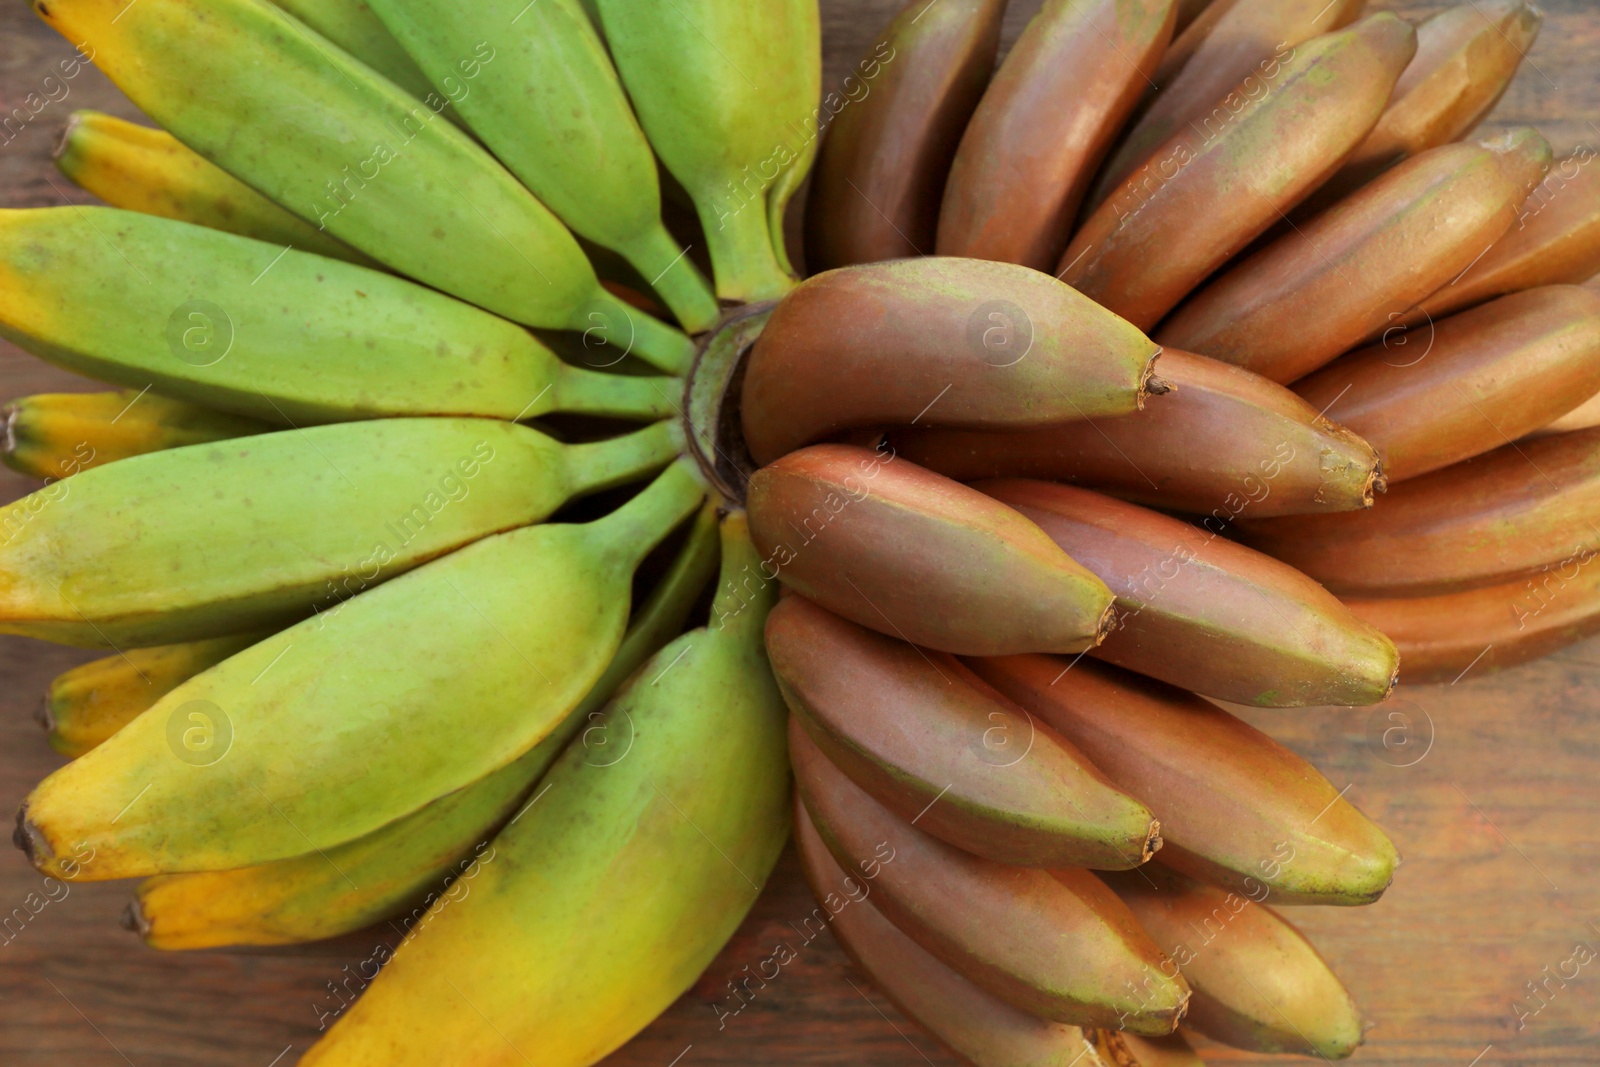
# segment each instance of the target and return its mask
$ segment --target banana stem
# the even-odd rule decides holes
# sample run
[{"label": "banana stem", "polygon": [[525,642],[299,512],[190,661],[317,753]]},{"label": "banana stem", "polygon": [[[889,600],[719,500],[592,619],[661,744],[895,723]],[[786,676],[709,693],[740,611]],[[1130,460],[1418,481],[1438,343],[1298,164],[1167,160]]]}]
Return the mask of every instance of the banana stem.
[{"label": "banana stem", "polygon": [[716,276],[717,295],[726,300],[749,302],[780,299],[798,283],[782,268],[772,243],[767,207],[764,200],[753,200],[740,204],[729,210],[697,200],[697,207],[708,242]]},{"label": "banana stem", "polygon": [[777,579],[767,577],[763,570],[763,558],[749,537],[747,513],[738,510],[724,517],[721,528],[722,561],[717,593],[711,611],[712,629],[727,629],[736,637],[759,643],[762,639],[767,615],[778,599]]},{"label": "banana stem", "polygon": [[659,219],[632,247],[623,250],[629,261],[649,282],[650,287],[667,305],[687,332],[692,334],[702,332],[714,325],[720,313],[719,305],[710,285],[687,255],[689,249],[681,248]]},{"label": "banana stem", "polygon": [[585,340],[616,346],[621,355],[633,354],[666,373],[681,376],[692,363],[695,352],[694,342],[680,330],[626,304],[603,288],[597,288],[597,296],[577,311],[568,328],[585,333]]},{"label": "banana stem", "polygon": [[683,382],[676,378],[611,374],[565,364],[558,370],[551,410],[628,419],[656,419],[672,417],[680,412]]},{"label": "banana stem", "polygon": [[679,454],[683,446],[683,433],[676,420],[665,420],[615,439],[566,446],[565,459],[569,479],[575,495],[590,493],[628,483],[667,465]]},{"label": "banana stem", "polygon": [[618,554],[634,568],[679,522],[705,499],[707,490],[692,460],[680,457],[648,487],[615,512],[590,524],[590,528],[610,552]]}]

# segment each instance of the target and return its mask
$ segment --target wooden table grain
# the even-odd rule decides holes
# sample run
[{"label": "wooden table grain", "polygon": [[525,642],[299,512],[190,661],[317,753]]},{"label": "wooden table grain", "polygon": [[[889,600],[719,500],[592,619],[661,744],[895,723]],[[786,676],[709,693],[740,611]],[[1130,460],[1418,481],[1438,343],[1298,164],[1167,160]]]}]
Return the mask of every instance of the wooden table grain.
[{"label": "wooden table grain", "polygon": [[[1377,905],[1364,909],[1298,909],[1292,913],[1357,995],[1372,1029],[1355,1063],[1449,1067],[1600,1064],[1600,960],[1573,971],[1574,949],[1600,938],[1600,640],[1524,668],[1435,687],[1405,687],[1384,710],[1250,711],[1247,717],[1314,762],[1356,803],[1387,827],[1406,857],[1394,887]],[[395,936],[382,928],[290,952],[164,954],[145,949],[116,924],[130,887],[123,883],[75,885],[52,894],[18,852],[0,855],[0,1065],[64,1067],[288,1067],[316,1038],[320,1020],[359,986],[358,964]],[[607,1063],[623,1067],[696,1067],[703,1064],[945,1066],[957,1060],[891,1007],[825,934],[806,942],[801,921],[814,907],[789,852],[748,920],[694,988]],[[93,69],[64,80],[55,66],[72,52],[16,0],[0,12],[0,202],[9,207],[92,202],[54,173],[48,152],[67,113],[85,105],[136,118],[136,111]],[[1545,32],[1490,125],[1537,124],[1559,149],[1600,142],[1600,7],[1591,0],[1544,0]],[[22,639],[0,638],[0,808],[12,810],[35,782],[61,762],[47,747],[32,716],[49,677],[91,655]],[[823,0],[828,85],[837,85],[901,0]],[[4,396],[94,386],[25,357],[8,346],[0,354]],[[794,959],[742,1001],[729,992],[785,944]],[[1296,1063],[1205,1046],[1208,1062]],[[1007,41],[1037,7],[1037,0],[1013,0]],[[12,499],[34,487],[9,472],[0,474],[0,499]],[[1429,14],[1442,4],[1387,4],[1409,15]]]}]

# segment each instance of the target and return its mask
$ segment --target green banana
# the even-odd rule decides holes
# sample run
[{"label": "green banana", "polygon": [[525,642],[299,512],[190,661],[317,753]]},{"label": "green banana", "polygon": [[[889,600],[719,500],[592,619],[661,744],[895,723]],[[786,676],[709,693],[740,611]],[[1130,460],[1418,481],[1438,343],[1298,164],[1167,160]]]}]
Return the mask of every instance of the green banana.
[{"label": "green banana", "polygon": [[368,3],[357,0],[270,0],[276,5],[348,53],[421,100],[437,95],[428,77],[402,45],[389,31]]},{"label": "green banana", "polygon": [[782,210],[809,170],[817,148],[820,83],[820,20],[816,0],[675,0],[645,4],[637,0],[597,0],[605,36],[644,130],[666,167],[691,195],[707,238],[719,296],[726,300],[753,301],[779,298],[794,285],[782,239]]},{"label": "green banana", "polygon": [[[720,308],[709,286],[663,223],[656,163],[600,38],[577,0],[479,0],[466,6],[454,0],[371,0],[381,20],[455,102],[466,123],[498,158],[578,235],[622,254],[670,307],[683,326],[697,333],[714,324]],[[494,44],[495,61],[462,63],[485,40]],[[467,86],[467,70],[476,70],[475,85]]]},{"label": "green banana", "polygon": [[151,452],[259,434],[273,428],[255,420],[234,416],[146,392],[125,391],[96,393],[44,394],[20,398],[0,410],[0,460],[19,472],[47,480],[64,478],[88,468]]},{"label": "green banana", "polygon": [[669,464],[681,445],[677,423],[660,422],[621,439],[566,446],[529,427],[497,420],[436,418],[345,423],[159,452],[90,471],[0,509],[0,528],[11,534],[0,546],[0,631],[95,647],[172,643],[293,621],[481,537],[541,521],[574,496],[625,483]]},{"label": "green banana", "polygon": [[680,387],[671,379],[622,377],[567,365],[528,331],[484,311],[389,274],[162,218],[107,208],[67,207],[0,212],[0,334],[48,362],[136,389],[151,387],[178,398],[286,426],[388,415],[483,415],[517,420],[559,410],[638,418],[658,418],[675,413]]},{"label": "green banana", "polygon": [[101,112],[84,109],[73,113],[55,148],[55,164],[65,177],[112,206],[205,226],[376,268],[376,262],[273,202],[191,150],[165,131],[132,123]]},{"label": "green banana", "polygon": [[[158,876],[141,885],[125,920],[152,948],[192,949],[234,945],[271,945],[316,940],[359,929],[393,914],[412,902],[431,905],[450,876],[467,873],[494,831],[541,778],[581,728],[596,721],[604,704],[647,658],[680,632],[693,604],[715,570],[717,555],[716,507],[709,504],[703,508],[675,562],[634,617],[615,657],[592,689],[553,733],[509,765],[372,833],[336,848],[236,870]],[[610,762],[600,751],[606,731],[592,726],[601,741],[589,750],[591,763]]]},{"label": "green banana", "polygon": [[464,898],[438,901],[364,994],[301,1061],[303,1067],[510,1065],[585,1067],[625,1042],[688,989],[740,923],[778,857],[789,827],[789,784],[784,741],[784,707],[768,672],[761,639],[763,618],[775,595],[775,582],[750,590],[734,581],[761,562],[736,514],[724,524],[722,590],[713,609],[713,623],[669,643],[610,706],[608,726],[633,738],[626,755],[600,766],[580,745],[568,750],[550,772],[538,803],[497,837]]},{"label": "green banana", "polygon": [[52,680],[38,716],[53,749],[73,759],[98,746],[180,684],[266,636],[260,632],[131,650],[76,666]]},{"label": "green banana", "polygon": [[[529,326],[587,330],[591,311],[606,317],[616,332],[631,326],[634,352],[670,373],[683,370],[694,351],[687,337],[660,321],[633,311],[601,287],[592,267],[568,229],[473,139],[438,116],[446,101],[423,103],[291,16],[261,0],[32,0],[37,14],[66,37],[94,50],[95,63],[151,118],[210,161],[335,237],[414,278]],[[490,61],[495,49],[485,41],[480,52],[458,58],[479,65]]]},{"label": "green banana", "polygon": [[178,687],[110,740],[43,780],[20,811],[15,840],[43,872],[59,872],[80,846],[94,849],[96,859],[77,873],[90,880],[249,866],[350,842],[506,765],[549,735],[599,679],[624,634],[632,575],[643,556],[702,501],[706,490],[689,461],[681,459],[626,505],[594,523],[537,525],[483,540],[356,597],[334,612],[291,626]]}]

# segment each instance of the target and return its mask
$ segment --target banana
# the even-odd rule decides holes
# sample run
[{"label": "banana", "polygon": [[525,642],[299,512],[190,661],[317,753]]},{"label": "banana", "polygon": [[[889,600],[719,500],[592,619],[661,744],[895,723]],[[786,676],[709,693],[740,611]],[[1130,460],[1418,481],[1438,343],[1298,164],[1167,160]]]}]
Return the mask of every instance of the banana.
[{"label": "banana", "polygon": [[1475,459],[1398,484],[1368,513],[1244,521],[1241,525],[1245,541],[1298,569],[1338,594],[1365,597],[1422,596],[1506,583],[1593,552],[1600,541],[1594,517],[1600,504],[1600,429],[1589,429],[1508,445]]},{"label": "banana", "polygon": [[[466,8],[450,0],[369,0],[380,19],[455,105],[469,127],[513,174],[578,235],[623,255],[691,332],[703,331],[715,322],[720,310],[710,287],[662,222],[656,163],[600,39],[577,0],[479,0]],[[493,63],[472,59],[483,43],[492,42]]]},{"label": "banana", "polygon": [[1525,0],[1468,0],[1421,22],[1417,28],[1418,52],[1395,86],[1393,98],[1374,130],[1316,197],[1329,203],[1363,185],[1399,161],[1433,147],[1462,139],[1478,126],[1501,99],[1540,32],[1544,13]]},{"label": "banana", "polygon": [[871,896],[871,881],[844,873],[827,849],[798,797],[794,811],[796,849],[813,893],[830,919],[829,927],[843,949],[900,1010],[975,1067],[1105,1067],[1082,1029],[1036,1017],[989,993],[945,965],[882,916]]},{"label": "banana", "polygon": [[1113,140],[1140,99],[1172,37],[1176,8],[1173,0],[1046,0],[1010,51],[968,125],[951,166],[938,221],[937,253],[1020,264],[1051,273],[1070,237],[1085,193]]},{"label": "banana", "polygon": [[1159,828],[1144,805],[1117,789],[1069,744],[993,691],[950,655],[926,652],[853,624],[793,595],[771,612],[766,629],[767,649],[785,702],[817,747],[854,782],[892,812],[938,838],[989,860],[1023,866],[1125,869],[1146,862],[1160,846]]},{"label": "banana", "polygon": [[1131,415],[1011,432],[909,428],[891,430],[887,439],[900,457],[960,481],[1000,477],[1025,477],[1082,484],[1148,506],[1208,515],[1207,525],[1227,524],[1242,507],[1260,516],[1353,510],[1369,507],[1385,483],[1374,448],[1357,435],[1327,419],[1284,387],[1237,367],[1171,348],[1162,350],[1160,370],[1171,391],[1147,410]]},{"label": "banana", "polygon": [[882,33],[881,39],[850,76],[863,94],[839,111],[823,138],[807,204],[805,227],[807,265],[812,273],[844,266],[926,254],[934,250],[944,182],[965,127],[987,86],[998,48],[1004,0],[947,0],[936,5],[911,0]]},{"label": "banana", "polygon": [[1537,131],[1524,127],[1480,144],[1453,144],[1431,149],[1393,168],[1305,225],[1283,235],[1194,294],[1157,332],[1158,341],[1242,366],[1275,381],[1289,383],[1317,369],[1384,327],[1467,268],[1515,224],[1519,207],[1544,176],[1552,160],[1549,144]]},{"label": "banana", "polygon": [[986,991],[1040,1018],[1076,1026],[1108,1026],[1157,1035],[1171,1033],[1184,1013],[1190,991],[1174,966],[1160,954],[1117,898],[1089,872],[1073,869],[1050,871],[1004,865],[966,853],[899,819],[851,782],[817,749],[797,720],[790,719],[790,750],[801,798],[819,834],[842,869],[871,879],[881,913],[932,955]]},{"label": "banana", "polygon": [[16,471],[49,480],[58,480],[87,469],[134,456],[183,446],[209,443],[258,434],[274,428],[263,423],[152,394],[127,391],[100,393],[47,394],[19,398],[0,411],[0,459]]},{"label": "banana", "polygon": [[1600,394],[1595,394],[1575,409],[1530,436],[1544,436],[1552,434],[1565,433],[1600,426]]},{"label": "banana", "polygon": [[276,5],[322,36],[421,100],[437,96],[432,83],[410,54],[385,26],[370,4],[359,0],[270,0]]},{"label": "banana", "polygon": [[[527,331],[494,315],[391,275],[193,225],[110,208],[65,207],[0,212],[0,333],[40,358],[80,373],[284,426],[391,415],[481,415],[507,419],[528,418],[558,410],[657,419],[675,413],[680,386],[670,379],[623,377],[567,365]],[[94,313],[115,306],[116,316]]]},{"label": "banana", "polygon": [[597,0],[608,46],[649,140],[665,166],[691,195],[709,245],[719,298],[738,302],[780,298],[793,284],[782,248],[782,209],[807,172],[817,149],[820,85],[820,24],[816,0],[771,0],[757,5],[740,0],[675,0],[671,3],[640,3],[636,0]]},{"label": "banana", "polygon": [[1399,325],[1413,326],[1437,320],[1491,298],[1546,284],[1581,284],[1600,272],[1600,166],[1594,166],[1598,153],[1585,147],[1553,164],[1545,180],[1524,203],[1516,225],[1467,270],[1400,319]]},{"label": "banana", "polygon": [[1138,330],[1048,276],[1018,265],[942,257],[929,257],[838,269],[801,283],[772,313],[750,356],[740,399],[746,444],[757,463],[767,463],[811,441],[848,429],[896,422],[993,430],[1037,426],[1138,411],[1148,393],[1164,393],[1166,384],[1153,375],[1160,350]]},{"label": "banana", "polygon": [[791,454],[754,474],[747,489],[752,535],[762,554],[761,576],[782,578],[785,585],[850,621],[921,646],[958,654],[991,655],[1015,651],[1080,652],[1101,642],[1112,620],[1112,596],[1103,582],[1060,550],[1048,536],[1016,511],[973,490],[883,453],[846,445],[816,445]]},{"label": "banana", "polygon": [[333,607],[356,593],[479,538],[541,521],[572,497],[627,483],[668,465],[681,445],[681,433],[672,422],[659,423],[621,439],[566,446],[531,428],[496,420],[439,418],[347,423],[159,452],[89,471],[0,509],[0,630],[93,647],[163,644],[281,624]]},{"label": "banana", "polygon": [[1105,1063],[1117,1067],[1205,1067],[1203,1061],[1194,1052],[1181,1031],[1161,1038],[1143,1037],[1118,1031],[1098,1030],[1093,1032],[1094,1049]]},{"label": "banana", "polygon": [[1185,1025],[1215,1040],[1259,1054],[1279,1052],[1333,1059],[1349,1058],[1363,1041],[1362,1016],[1343,985],[1302,933],[1259,901],[1158,869],[1148,878],[1109,874],[1106,879],[1148,933],[1173,959],[1194,991]]},{"label": "banana", "polygon": [[[131,7],[118,0],[32,0],[38,15],[69,40],[93,47],[96,65],[152,119],[202,156],[336,238],[426,284],[526,325],[584,331],[596,313],[618,331],[632,330],[635,353],[673,374],[684,369],[694,348],[682,333],[628,307],[603,289],[570,231],[476,142],[448,122],[436,121],[447,100],[420,101],[291,16],[261,0],[142,0]],[[457,58],[468,65],[491,63],[495,46],[486,40],[479,51]]]},{"label": "banana", "polygon": [[178,644],[134,649],[77,666],[56,677],[49,686],[39,716],[53,750],[74,759],[98,746],[177,686],[266,636],[259,632]]},{"label": "banana", "polygon": [[1267,897],[1280,904],[1360,905],[1374,902],[1389,885],[1400,859],[1389,839],[1312,766],[1267,735],[1203,699],[1173,687],[1101,664],[1042,656],[969,660],[969,665],[999,691],[1058,730],[1120,786],[1146,802],[1161,821],[1164,841],[1160,863],[1259,900]]},{"label": "banana", "polygon": [[1294,385],[1304,399],[1368,439],[1379,450],[1387,476],[1394,482],[1424,474],[1489,451],[1551,424],[1574,409],[1581,398],[1600,393],[1600,294],[1572,286],[1551,286],[1506,296],[1413,332],[1403,345],[1380,343],[1345,356]]},{"label": "banana", "polygon": [[677,559],[635,615],[617,653],[597,683],[550,735],[507,766],[363,837],[328,850],[234,870],[156,876],[140,886],[125,921],[152,948],[194,949],[236,945],[275,945],[317,940],[360,929],[413,905],[407,930],[441,894],[451,876],[466,877],[496,828],[505,822],[581,729],[594,735],[594,746],[586,746],[591,764],[610,763],[600,711],[616,690],[655,652],[680,632],[694,602],[716,570],[717,544],[716,508],[704,507]]},{"label": "banana", "polygon": [[1353,612],[1394,639],[1406,665],[1406,681],[1426,684],[1456,682],[1470,670],[1475,677],[1543,657],[1600,631],[1600,567],[1594,567],[1594,549],[1582,546],[1573,555],[1529,577],[1467,591],[1437,595],[1345,599]]},{"label": "banana", "polygon": [[[1372,129],[1415,46],[1415,30],[1389,12],[1298,46],[1290,57],[1274,56],[1225,98],[1181,128],[1093,212],[1062,256],[1058,277],[1142,329],[1150,329],[1204,279],[1281,219],[1283,214],[1311,192]],[[1339,4],[1323,4],[1331,13]]]},{"label": "banana", "polygon": [[730,588],[731,578],[757,561],[736,514],[724,527],[722,588],[709,625],[664,647],[608,709],[607,728],[632,737],[627,754],[602,766],[581,746],[571,747],[551,769],[539,801],[497,836],[464,900],[438,900],[372,985],[300,1062],[306,1067],[403,1066],[462,1062],[489,1067],[527,1064],[533,1054],[544,1067],[579,1067],[596,1062],[634,1035],[690,987],[742,921],[779,856],[789,829],[789,777],[784,759],[783,706],[767,671],[760,632],[775,587],[749,592]]},{"label": "banana", "polygon": [[1360,16],[1366,0],[1218,0],[1192,18],[1162,57],[1152,80],[1156,88],[1104,167],[1088,203],[1095,210],[1177,133],[1207,115],[1216,105],[1252,77],[1271,79],[1276,66],[1302,51],[1317,49],[1315,44],[1303,49],[1305,42],[1349,25]]},{"label": "banana", "polygon": [[[1176,14],[1175,35],[1181,34],[1201,16],[1212,4],[1214,0],[1179,0],[1175,5]],[[1233,0],[1215,0],[1224,6],[1230,6]]]},{"label": "banana", "polygon": [[1007,480],[978,483],[976,487],[1022,513],[1105,582],[1115,595],[1119,612],[1116,627],[1091,654],[1118,665],[1208,695],[1242,704],[1271,707],[1358,706],[1379,703],[1393,688],[1400,663],[1393,643],[1308,578],[1276,560],[1174,518],[1086,490],[1039,481]]},{"label": "banana", "polygon": [[681,460],[623,507],[595,523],[533,526],[483,540],[355,597],[336,611],[283,630],[177,688],[107,742],[43,780],[20,812],[16,840],[41,870],[55,873],[79,846],[94,848],[95,860],[82,874],[93,880],[254,865],[352,841],[506,765],[548,735],[601,676],[624,632],[632,574],[641,558],[703,499],[704,486]]},{"label": "banana", "polygon": [[379,266],[373,260],[284,209],[191,150],[165,131],[139,125],[99,112],[82,109],[73,113],[55,149],[55,164],[64,176],[111,206],[204,226],[371,267]]}]

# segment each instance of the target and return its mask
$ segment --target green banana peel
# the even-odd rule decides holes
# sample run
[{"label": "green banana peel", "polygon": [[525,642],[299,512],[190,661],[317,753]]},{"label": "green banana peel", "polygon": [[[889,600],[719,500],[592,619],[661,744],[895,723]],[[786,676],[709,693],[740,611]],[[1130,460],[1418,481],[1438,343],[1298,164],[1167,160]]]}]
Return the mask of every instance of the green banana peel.
[{"label": "green banana peel", "polygon": [[779,248],[782,225],[773,221],[804,177],[816,148],[816,109],[820,88],[820,21],[816,0],[685,0],[647,4],[632,0],[597,0],[607,42],[642,125],[659,157],[693,198],[710,247],[718,295],[726,300],[755,301],[779,298],[796,283]]},{"label": "green banana peel", "polygon": [[742,921],[787,839],[789,782],[784,733],[786,712],[769,672],[762,644],[762,622],[775,594],[772,582],[750,595],[736,583],[760,559],[744,533],[742,515],[733,515],[724,527],[722,585],[712,626],[693,631],[665,647],[610,706],[607,724],[630,744],[601,764],[582,746],[571,747],[549,772],[537,801],[479,857],[467,893],[437,900],[366,991],[300,1062],[309,1067],[432,1067],[447,1062],[582,1067],[594,1063],[637,1033],[693,983]]},{"label": "green banana peel", "polygon": [[369,4],[358,0],[271,0],[271,2],[417,98],[424,100],[436,94],[433,84],[416,61],[388,30]]},{"label": "green banana peel", "polygon": [[[632,334],[635,353],[672,374],[681,372],[693,355],[693,344],[680,331],[631,308],[602,288],[591,266],[568,229],[481,146],[438,114],[445,100],[423,103],[285,12],[259,0],[33,0],[37,14],[66,37],[94,49],[95,63],[150,117],[191,148],[279,204],[359,250],[413,278],[531,327],[583,330],[591,310],[607,316],[616,332]],[[488,41],[460,60],[476,71],[494,61],[495,47]]]},{"label": "green banana peel", "polygon": [[194,225],[112,208],[66,207],[0,211],[0,334],[50,363],[135,389],[150,387],[177,398],[285,426],[392,415],[475,415],[519,420],[558,410],[632,418],[660,418],[676,413],[680,386],[674,379],[622,377],[566,364],[525,329],[473,306],[392,275]]},{"label": "green banana peel", "polygon": [[636,120],[601,39],[577,0],[480,0],[467,6],[452,0],[371,0],[379,16],[440,87],[464,86],[461,58],[472,55],[479,42],[493,41],[496,61],[477,65],[479,73],[469,91],[450,94],[466,123],[507,168],[578,235],[623,255],[669,306],[690,333],[704,331],[716,321],[720,309],[710,287],[663,224],[655,158]]},{"label": "green banana peel", "polygon": [[0,510],[0,630],[93,647],[164,644],[284,623],[339,603],[453,549],[489,535],[539,522],[575,496],[626,483],[667,466],[681,447],[682,433],[675,422],[660,422],[622,438],[566,446],[532,428],[498,420],[435,418],[347,423],[168,450],[85,471]]},{"label": "green banana peel", "polygon": [[[442,895],[451,876],[466,877],[496,827],[508,819],[579,731],[597,720],[603,705],[645,660],[680,631],[695,601],[715,570],[718,550],[716,508],[708,503],[701,512],[673,564],[638,611],[605,673],[559,728],[511,764],[361,838],[328,850],[235,870],[157,876],[140,885],[126,922],[153,948],[192,949],[236,945],[277,945],[332,937],[376,923],[419,901],[413,919]],[[607,731],[598,729],[590,760],[604,763]]]}]

